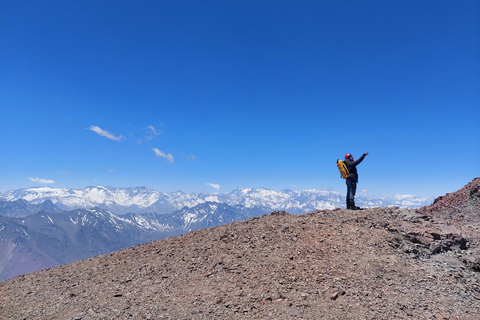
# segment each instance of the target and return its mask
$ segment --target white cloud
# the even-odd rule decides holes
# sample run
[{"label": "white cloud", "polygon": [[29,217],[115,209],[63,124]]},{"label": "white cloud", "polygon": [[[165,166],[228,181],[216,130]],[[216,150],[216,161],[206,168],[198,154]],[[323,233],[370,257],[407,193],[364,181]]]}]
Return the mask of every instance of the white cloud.
[{"label": "white cloud", "polygon": [[368,192],[368,190],[364,188],[361,190],[362,193],[367,194]]},{"label": "white cloud", "polygon": [[38,183],[47,184],[51,184],[55,183],[55,181],[50,179],[43,179],[36,177],[34,178],[28,177],[28,179],[34,182]]},{"label": "white cloud", "polygon": [[121,135],[117,136],[105,130],[104,130],[97,126],[91,126],[88,128],[87,129],[92,131],[98,134],[111,140],[117,141],[121,141],[125,139],[125,137]]},{"label": "white cloud", "polygon": [[154,135],[155,136],[161,135],[162,132],[157,130],[151,125],[147,127],[147,129],[150,134],[147,138],[149,140],[153,139]]},{"label": "white cloud", "polygon": [[219,188],[220,190],[220,185],[211,183],[206,183],[206,185],[211,186],[213,188],[218,190]]},{"label": "white cloud", "polygon": [[170,163],[174,163],[174,158],[172,154],[167,154],[160,150],[156,148],[152,148],[152,149],[157,157],[161,157],[167,159]]}]

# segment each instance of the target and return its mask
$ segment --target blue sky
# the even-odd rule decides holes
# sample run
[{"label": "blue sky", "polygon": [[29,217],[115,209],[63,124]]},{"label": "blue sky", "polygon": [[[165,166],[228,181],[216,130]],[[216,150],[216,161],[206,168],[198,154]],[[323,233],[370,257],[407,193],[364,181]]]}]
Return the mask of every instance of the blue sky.
[{"label": "blue sky", "polygon": [[0,191],[39,186],[80,188],[93,185],[121,187],[147,186],[162,192],[228,192],[239,187],[263,187],[276,190],[324,189],[345,192],[345,186],[335,165],[336,160],[351,152],[357,159],[363,152],[371,153],[358,168],[361,188],[373,195],[413,194],[424,196],[438,196],[458,189],[479,175],[480,141],[480,3],[476,1],[69,1],[7,1],[1,1],[0,57]]}]

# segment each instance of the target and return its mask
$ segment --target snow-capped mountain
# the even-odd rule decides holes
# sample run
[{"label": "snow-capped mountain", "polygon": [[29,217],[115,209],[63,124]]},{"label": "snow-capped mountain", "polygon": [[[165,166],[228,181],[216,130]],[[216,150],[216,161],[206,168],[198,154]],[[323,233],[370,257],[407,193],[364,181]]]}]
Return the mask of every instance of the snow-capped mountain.
[{"label": "snow-capped mountain", "polygon": [[[231,206],[240,205],[247,208],[260,207],[270,208],[271,211],[282,210],[295,214],[307,213],[319,209],[326,209],[341,208],[345,207],[344,195],[337,192],[313,190],[296,191],[288,190],[276,191],[263,188],[240,188],[228,193],[222,194],[184,193],[180,191],[169,193],[162,193],[146,187],[128,188],[117,188],[98,186],[78,189],[44,187],[14,190],[1,194],[0,198],[8,201],[25,200],[32,204],[41,204],[48,199],[59,208],[66,210],[97,207],[110,210],[118,214],[154,212],[158,214],[166,214],[187,207],[191,208],[203,203],[210,202],[225,203]],[[388,198],[370,197],[360,194],[357,198],[357,205],[365,207],[386,206],[395,206],[409,208],[415,208],[430,204],[434,198],[422,198],[410,195],[396,196]]]},{"label": "snow-capped mountain", "polygon": [[273,211],[284,210],[293,214],[300,214],[310,212],[319,209],[334,209],[342,206],[342,196],[337,192],[313,190],[298,191],[294,191],[286,189],[279,192],[263,188],[258,189],[252,188],[240,188],[225,195],[225,202],[231,205],[241,205],[248,208],[253,207],[268,207]]},{"label": "snow-capped mountain", "polygon": [[419,208],[424,206],[429,205],[434,201],[434,197],[428,198],[424,198],[413,195],[397,195],[389,197],[368,197],[364,195],[360,195],[356,197],[357,204],[359,204],[363,207],[367,208],[378,207],[386,207],[393,206],[412,209],[415,208]]},{"label": "snow-capped mountain", "polygon": [[268,208],[256,207],[246,208],[240,205],[231,206],[225,203],[211,202],[206,202],[191,208],[185,207],[170,214],[161,216],[161,220],[164,224],[168,224],[172,229],[179,230],[184,232],[199,229],[216,226],[250,218],[271,212]]},{"label": "snow-capped mountain", "polygon": [[41,187],[22,189],[6,192],[0,196],[6,200],[11,201],[22,199],[34,204],[38,204],[42,203],[46,200],[50,200],[54,204],[62,209],[68,210],[80,208],[88,208],[99,207],[111,209],[117,208],[122,211],[129,210],[133,212],[150,206],[162,198],[162,194],[152,189],[143,187],[133,188],[115,188],[109,187],[98,186],[94,187],[88,187],[80,189]]}]

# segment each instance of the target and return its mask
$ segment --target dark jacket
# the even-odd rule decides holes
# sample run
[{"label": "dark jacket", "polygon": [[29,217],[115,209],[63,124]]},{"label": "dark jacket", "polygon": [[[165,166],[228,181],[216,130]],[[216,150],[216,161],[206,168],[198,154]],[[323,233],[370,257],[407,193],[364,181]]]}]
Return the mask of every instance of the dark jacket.
[{"label": "dark jacket", "polygon": [[349,171],[350,175],[351,176],[346,179],[350,179],[353,182],[358,182],[358,175],[357,171],[356,166],[362,162],[365,157],[365,154],[363,154],[358,160],[354,161],[353,161],[349,159],[344,160],[344,162],[346,166]]}]

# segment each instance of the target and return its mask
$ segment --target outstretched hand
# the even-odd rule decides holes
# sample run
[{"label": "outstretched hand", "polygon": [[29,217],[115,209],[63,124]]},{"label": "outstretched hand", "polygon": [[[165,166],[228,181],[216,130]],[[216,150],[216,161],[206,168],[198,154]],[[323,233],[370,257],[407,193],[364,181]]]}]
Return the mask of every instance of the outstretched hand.
[{"label": "outstretched hand", "polygon": [[365,152],[364,155],[367,156],[368,154],[368,152]]}]

